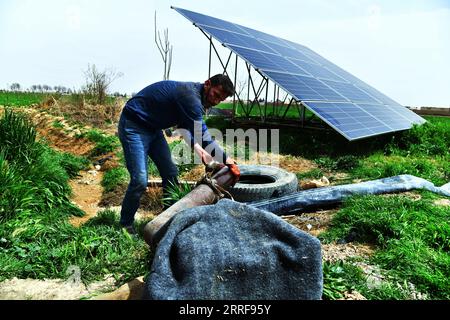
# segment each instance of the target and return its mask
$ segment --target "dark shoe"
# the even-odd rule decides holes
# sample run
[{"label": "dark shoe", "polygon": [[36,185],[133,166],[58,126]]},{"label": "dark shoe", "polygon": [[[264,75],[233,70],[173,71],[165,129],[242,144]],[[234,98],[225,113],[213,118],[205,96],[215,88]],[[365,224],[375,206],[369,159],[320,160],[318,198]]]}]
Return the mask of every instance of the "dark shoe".
[{"label": "dark shoe", "polygon": [[131,235],[136,235],[137,233],[133,225],[129,225],[127,226],[123,226],[123,230],[124,229]]}]

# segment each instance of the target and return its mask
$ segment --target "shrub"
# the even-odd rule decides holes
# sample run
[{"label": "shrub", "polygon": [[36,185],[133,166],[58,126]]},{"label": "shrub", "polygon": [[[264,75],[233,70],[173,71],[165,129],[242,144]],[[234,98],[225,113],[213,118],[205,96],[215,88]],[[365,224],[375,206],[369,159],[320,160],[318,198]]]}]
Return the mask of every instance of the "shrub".
[{"label": "shrub", "polygon": [[112,191],[119,185],[127,182],[129,178],[129,175],[127,170],[123,167],[115,167],[117,168],[112,168],[112,169],[105,172],[101,184],[106,192]]},{"label": "shrub", "polygon": [[391,141],[385,148],[388,153],[394,153],[398,150],[416,154],[449,156],[450,150],[450,126],[448,122],[442,121],[434,117],[429,117],[427,122],[421,126],[416,125],[410,129],[393,136]]},{"label": "shrub", "polygon": [[114,136],[109,136],[104,134],[97,130],[93,129],[86,133],[86,138],[96,143],[96,144],[90,155],[93,157],[115,151],[120,145],[118,138]]}]

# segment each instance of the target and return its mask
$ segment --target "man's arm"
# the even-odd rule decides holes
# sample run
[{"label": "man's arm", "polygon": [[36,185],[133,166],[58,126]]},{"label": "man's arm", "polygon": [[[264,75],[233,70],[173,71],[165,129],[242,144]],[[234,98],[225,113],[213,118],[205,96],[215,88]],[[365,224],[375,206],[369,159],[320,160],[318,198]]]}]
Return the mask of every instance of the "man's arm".
[{"label": "man's arm", "polygon": [[180,94],[178,98],[178,103],[182,112],[181,118],[183,118],[182,123],[179,124],[179,128],[187,129],[188,132],[182,135],[187,144],[191,145],[200,158],[210,162],[215,158],[219,162],[227,164],[234,163],[232,159],[228,157],[224,151],[215,140],[213,140],[204,121],[203,122],[202,112],[203,108],[200,100],[197,95],[190,90],[187,90],[186,87],[180,87]]},{"label": "man's arm", "polygon": [[[204,162],[209,163],[213,161],[214,161],[213,157],[204,149],[197,143],[195,143],[194,146],[194,151],[198,154],[200,158],[204,160]],[[233,159],[228,156],[226,156],[226,159],[225,164],[234,164],[236,163]]]},{"label": "man's arm", "polygon": [[[226,155],[225,151],[221,148],[217,142],[213,139],[209,133],[206,125],[202,119],[189,122],[184,124],[180,127],[187,129],[187,133],[182,135],[187,144],[191,145],[199,156],[203,159],[202,156],[211,161],[215,158],[219,162],[227,164],[230,163],[234,163],[234,161]],[[215,152],[215,154],[213,155],[205,149],[207,149]]]},{"label": "man's arm", "polygon": [[[203,162],[207,163],[211,163],[215,159],[198,143],[194,142],[193,146],[194,150]],[[192,135],[186,136],[187,135],[182,135],[186,143],[190,145],[192,144]],[[233,159],[227,156],[226,159],[225,164],[232,164],[236,163]]]}]

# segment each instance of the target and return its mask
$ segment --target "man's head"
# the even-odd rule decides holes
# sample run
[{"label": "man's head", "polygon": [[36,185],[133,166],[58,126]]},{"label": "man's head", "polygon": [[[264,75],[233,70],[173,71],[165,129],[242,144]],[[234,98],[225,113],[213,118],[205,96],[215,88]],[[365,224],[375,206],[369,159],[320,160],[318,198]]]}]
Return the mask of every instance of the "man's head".
[{"label": "man's head", "polygon": [[208,108],[217,105],[228,97],[234,94],[234,87],[232,82],[228,76],[221,74],[217,74],[205,81],[204,86],[204,95],[203,100],[204,106]]}]

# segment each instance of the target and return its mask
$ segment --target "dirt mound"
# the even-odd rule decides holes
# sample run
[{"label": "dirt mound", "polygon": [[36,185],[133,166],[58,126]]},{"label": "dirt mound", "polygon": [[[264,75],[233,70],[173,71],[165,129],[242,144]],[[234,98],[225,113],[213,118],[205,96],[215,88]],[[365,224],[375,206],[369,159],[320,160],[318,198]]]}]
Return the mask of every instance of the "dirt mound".
[{"label": "dirt mound", "polygon": [[32,122],[35,126],[39,137],[45,139],[51,146],[60,151],[71,153],[75,155],[84,156],[88,155],[95,146],[94,143],[80,136],[82,132],[77,127],[69,125],[63,117],[56,117],[48,114],[31,108],[20,110],[28,115]]}]

